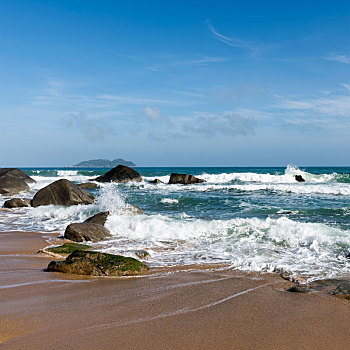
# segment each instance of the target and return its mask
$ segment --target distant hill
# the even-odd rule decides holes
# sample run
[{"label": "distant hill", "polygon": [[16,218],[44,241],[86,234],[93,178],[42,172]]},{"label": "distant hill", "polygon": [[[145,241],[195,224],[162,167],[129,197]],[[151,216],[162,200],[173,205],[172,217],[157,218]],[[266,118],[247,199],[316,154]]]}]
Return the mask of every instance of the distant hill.
[{"label": "distant hill", "polygon": [[112,168],[118,165],[123,165],[131,167],[132,166],[137,166],[133,162],[124,160],[125,159],[117,159],[110,161],[112,160],[104,159],[93,159],[95,160],[91,160],[83,161],[75,165],[72,166],[75,167],[99,167]]}]

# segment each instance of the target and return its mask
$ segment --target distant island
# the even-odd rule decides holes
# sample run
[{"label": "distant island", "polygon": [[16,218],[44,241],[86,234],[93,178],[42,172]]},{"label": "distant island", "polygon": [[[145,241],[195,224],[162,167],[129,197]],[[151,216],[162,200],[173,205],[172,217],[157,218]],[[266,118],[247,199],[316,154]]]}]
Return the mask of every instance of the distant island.
[{"label": "distant island", "polygon": [[132,166],[137,166],[133,162],[124,160],[125,159],[117,159],[113,160],[103,159],[98,159],[83,161],[79,163],[72,166],[73,167],[85,167],[90,168],[97,167],[110,168],[114,167],[118,165],[122,165],[131,167]]}]

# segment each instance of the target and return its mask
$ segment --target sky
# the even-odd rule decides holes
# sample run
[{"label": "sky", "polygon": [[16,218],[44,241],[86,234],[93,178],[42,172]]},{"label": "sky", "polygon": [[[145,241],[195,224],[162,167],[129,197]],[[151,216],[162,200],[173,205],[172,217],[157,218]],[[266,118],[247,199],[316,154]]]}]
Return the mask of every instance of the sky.
[{"label": "sky", "polygon": [[267,1],[219,1],[139,1],[75,0],[45,1],[1,0],[0,8],[0,166],[28,167],[35,166],[69,166],[84,160],[99,158],[131,160],[140,166],[284,166],[291,164],[302,166],[350,166],[350,1]]}]

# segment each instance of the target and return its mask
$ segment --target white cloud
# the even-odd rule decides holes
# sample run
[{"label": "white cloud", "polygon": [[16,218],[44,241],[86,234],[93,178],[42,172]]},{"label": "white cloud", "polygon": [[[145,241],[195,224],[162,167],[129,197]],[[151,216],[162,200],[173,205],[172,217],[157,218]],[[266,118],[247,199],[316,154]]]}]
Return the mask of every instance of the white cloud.
[{"label": "white cloud", "polygon": [[350,57],[345,55],[335,54],[331,54],[331,55],[324,57],[322,57],[326,60],[333,61],[341,63],[350,64]]},{"label": "white cloud", "polygon": [[148,106],[144,108],[143,107],[142,111],[147,117],[154,121],[157,120],[159,120],[162,116],[158,107],[148,107]]}]

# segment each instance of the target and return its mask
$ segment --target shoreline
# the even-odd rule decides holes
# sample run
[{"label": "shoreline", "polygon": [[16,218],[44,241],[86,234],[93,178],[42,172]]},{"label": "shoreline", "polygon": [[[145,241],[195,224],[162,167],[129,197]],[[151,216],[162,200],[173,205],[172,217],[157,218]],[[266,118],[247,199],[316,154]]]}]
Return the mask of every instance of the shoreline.
[{"label": "shoreline", "polygon": [[153,270],[151,274],[141,277],[117,278],[113,277],[99,278],[50,273],[43,270],[53,258],[35,252],[48,245],[47,240],[63,241],[52,234],[34,232],[0,232],[0,343],[3,349],[92,348],[100,349],[113,348],[138,349],[293,349],[297,347],[304,349],[344,349],[350,342],[349,326],[350,322],[350,302],[321,293],[289,293],[284,290],[294,284],[275,274],[248,273],[236,270],[224,269]]}]

